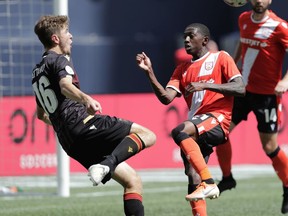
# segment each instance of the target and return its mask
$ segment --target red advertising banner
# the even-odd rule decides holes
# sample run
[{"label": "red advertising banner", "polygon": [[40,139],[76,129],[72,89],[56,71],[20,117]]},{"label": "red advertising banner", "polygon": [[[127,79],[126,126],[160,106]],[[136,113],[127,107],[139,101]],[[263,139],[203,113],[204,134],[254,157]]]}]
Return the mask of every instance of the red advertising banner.
[{"label": "red advertising banner", "polygon": [[[52,127],[46,125],[37,119],[35,105],[34,97],[5,97],[0,99],[0,129],[1,133],[0,140],[0,176],[55,174],[57,169],[56,140]],[[186,105],[182,99],[178,99],[168,106],[162,105],[158,100],[154,94],[149,93],[145,94],[126,94],[104,95],[94,95],[93,97],[101,103],[103,110],[103,114],[108,114],[131,120],[148,128],[155,132],[157,136],[157,143],[153,147],[146,149],[128,161],[135,169],[158,168],[176,168],[183,167],[181,158],[179,148],[173,141],[170,135],[171,130],[178,124],[186,119],[187,111]],[[251,114],[248,121],[244,122],[237,126],[231,134],[232,147],[233,151],[233,164],[268,164],[270,161],[263,151],[259,139],[255,117]],[[283,101],[283,122],[278,138],[280,146],[288,153],[288,131],[287,120],[288,98],[285,94]],[[71,172],[85,171],[76,161],[71,160]],[[213,153],[208,164],[213,165],[218,164],[215,154]]]}]

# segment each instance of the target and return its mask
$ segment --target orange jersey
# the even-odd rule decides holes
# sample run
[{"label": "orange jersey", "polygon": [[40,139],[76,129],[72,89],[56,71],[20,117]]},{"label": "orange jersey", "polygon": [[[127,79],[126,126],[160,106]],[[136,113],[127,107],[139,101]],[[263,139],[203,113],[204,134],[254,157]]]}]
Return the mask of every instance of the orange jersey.
[{"label": "orange jersey", "polygon": [[274,94],[274,89],[279,81],[282,77],[282,70],[285,53],[288,49],[288,31],[287,22],[278,17],[271,11],[269,11],[269,15],[261,21],[256,21],[252,19],[252,11],[245,12],[240,15],[238,21],[240,32],[240,38],[242,53],[242,73],[246,87],[249,92],[260,94]]},{"label": "orange jersey", "polygon": [[[217,52],[209,52],[201,58],[195,61],[180,64],[174,71],[172,76],[166,87],[172,88],[180,94],[185,95],[185,87],[192,82],[203,82],[219,84],[227,83],[228,82],[236,77],[241,75],[231,56],[227,53],[223,51]],[[184,98],[190,111],[189,112],[189,118],[193,117],[194,115],[212,113],[217,118],[226,134],[228,134],[229,127],[231,120],[231,115],[233,104],[233,96],[223,95],[223,94],[207,90],[195,92]]]}]

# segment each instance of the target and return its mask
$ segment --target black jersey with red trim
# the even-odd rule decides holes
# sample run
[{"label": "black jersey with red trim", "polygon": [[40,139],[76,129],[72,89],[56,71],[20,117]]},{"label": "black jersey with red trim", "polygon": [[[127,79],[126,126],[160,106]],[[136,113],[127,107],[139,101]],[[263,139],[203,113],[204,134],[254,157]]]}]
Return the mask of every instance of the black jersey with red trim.
[{"label": "black jersey with red trim", "polygon": [[36,101],[39,106],[43,108],[48,115],[53,127],[57,134],[61,133],[70,140],[72,140],[77,133],[82,127],[79,125],[88,115],[86,108],[83,104],[79,103],[64,96],[61,92],[59,83],[61,78],[68,76],[73,76],[73,83],[76,87],[80,89],[78,77],[69,56],[58,54],[52,51],[48,51],[43,54],[41,62],[33,69],[32,76],[32,86],[36,97]]}]

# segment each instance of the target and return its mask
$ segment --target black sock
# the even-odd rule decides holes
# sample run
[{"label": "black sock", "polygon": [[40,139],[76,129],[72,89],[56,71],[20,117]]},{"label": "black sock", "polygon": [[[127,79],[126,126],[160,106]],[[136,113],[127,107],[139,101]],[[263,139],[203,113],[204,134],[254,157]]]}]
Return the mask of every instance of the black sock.
[{"label": "black sock", "polygon": [[190,194],[195,191],[198,185],[196,184],[188,184],[188,194]]},{"label": "black sock", "polygon": [[204,183],[210,184],[214,184],[215,183],[213,179],[214,178],[210,178],[202,181],[206,182]]},{"label": "black sock", "polygon": [[112,172],[113,171],[119,163],[120,163],[128,159],[136,154],[145,148],[145,146],[143,142],[140,137],[136,134],[129,134],[131,135],[125,137],[113,151],[110,155],[106,156],[106,159],[99,164],[110,166],[109,167]]},{"label": "black sock", "polygon": [[141,201],[137,199],[130,199],[128,200],[124,200],[124,211],[126,216],[144,216],[144,207]]}]

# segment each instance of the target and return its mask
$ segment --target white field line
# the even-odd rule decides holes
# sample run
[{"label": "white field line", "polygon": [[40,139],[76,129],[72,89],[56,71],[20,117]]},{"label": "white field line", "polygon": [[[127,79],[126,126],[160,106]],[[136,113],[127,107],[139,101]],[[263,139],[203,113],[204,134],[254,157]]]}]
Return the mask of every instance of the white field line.
[{"label": "white field line", "polygon": [[[106,196],[121,195],[123,194],[123,190],[122,189],[120,190],[112,191],[96,192],[78,193],[73,195],[73,196],[80,197],[99,197]],[[184,191],[186,190],[186,187],[174,186],[172,187],[165,187],[149,189],[144,189],[145,193],[144,191],[145,194],[150,193],[148,194],[157,193],[162,192],[160,193],[167,192]]]},{"label": "white field line", "polygon": [[[25,176],[21,177],[0,177],[0,187],[5,186],[31,187],[33,188],[40,187],[57,187],[57,180],[56,176]],[[184,169],[179,168],[175,169],[158,169],[140,170],[136,170],[141,177],[144,182],[186,182],[187,178],[184,173]],[[234,178],[239,179],[243,179],[260,176],[276,175],[271,165],[234,165],[232,170]],[[70,188],[85,187],[91,187],[92,184],[89,179],[86,173],[72,173],[70,176]],[[213,177],[216,181],[221,180],[222,176],[219,166],[209,166],[210,170]],[[114,181],[110,181],[105,185],[118,184]]]},{"label": "white field line", "polygon": [[[187,178],[184,174],[183,169],[153,169],[149,170],[138,170],[138,172],[144,182],[187,182]],[[248,179],[254,177],[272,175],[270,176],[276,175],[273,170],[272,166],[266,165],[243,165],[239,166],[233,166],[233,174],[236,179]],[[57,180],[55,176],[41,177],[0,177],[0,187],[4,179],[8,183],[8,181],[16,183],[16,182],[20,185],[24,185],[27,187],[57,187]],[[72,173],[70,179],[70,187],[72,188],[89,187],[93,188],[91,183],[86,173]],[[52,193],[30,193],[23,191],[25,192],[9,196],[0,196],[0,200],[8,200],[34,198],[42,198],[53,195]],[[112,196],[121,195],[124,191],[121,189],[116,189],[112,191],[75,193],[70,196],[77,197],[91,197]],[[162,187],[158,189],[152,188],[154,189],[144,188],[145,193],[152,193],[180,191],[186,191],[186,186],[173,186],[171,187]],[[215,180],[217,181],[221,180],[222,176],[221,172],[218,166],[214,166],[209,168]],[[97,187],[106,187],[118,185],[115,181],[109,181],[104,185],[100,185]]]}]

